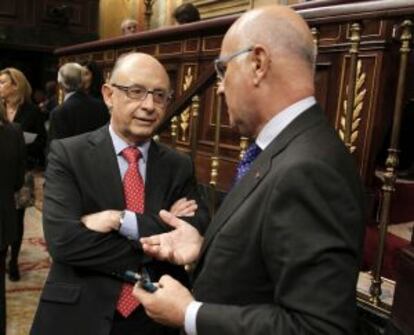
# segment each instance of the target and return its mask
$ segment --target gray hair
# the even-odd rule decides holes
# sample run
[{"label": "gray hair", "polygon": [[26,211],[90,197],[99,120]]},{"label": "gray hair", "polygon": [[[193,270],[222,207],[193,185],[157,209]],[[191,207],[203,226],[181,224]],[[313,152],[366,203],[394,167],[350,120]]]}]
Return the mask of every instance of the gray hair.
[{"label": "gray hair", "polygon": [[79,90],[82,88],[82,80],[84,69],[80,64],[76,63],[67,63],[60,67],[58,74],[58,82],[63,88],[67,92],[71,92]]}]

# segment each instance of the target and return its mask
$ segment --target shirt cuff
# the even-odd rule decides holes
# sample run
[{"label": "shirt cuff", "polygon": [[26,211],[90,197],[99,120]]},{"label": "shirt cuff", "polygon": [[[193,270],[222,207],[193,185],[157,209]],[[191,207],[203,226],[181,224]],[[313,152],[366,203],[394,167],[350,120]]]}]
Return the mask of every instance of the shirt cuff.
[{"label": "shirt cuff", "polygon": [[185,331],[187,335],[197,335],[196,322],[196,320],[199,308],[202,306],[202,303],[197,301],[192,301],[187,307],[185,315],[184,326]]},{"label": "shirt cuff", "polygon": [[137,218],[135,213],[131,211],[127,210],[125,211],[125,215],[124,217],[121,225],[119,231],[120,234],[131,240],[138,240],[139,237],[138,224]]}]

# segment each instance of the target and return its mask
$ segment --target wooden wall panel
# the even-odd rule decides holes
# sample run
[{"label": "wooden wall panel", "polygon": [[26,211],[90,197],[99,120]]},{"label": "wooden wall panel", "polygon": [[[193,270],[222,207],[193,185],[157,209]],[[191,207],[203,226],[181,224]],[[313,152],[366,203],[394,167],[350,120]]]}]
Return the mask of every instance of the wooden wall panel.
[{"label": "wooden wall panel", "polygon": [[0,0],[0,42],[23,47],[38,48],[56,47],[93,40],[97,38],[97,17],[99,0],[75,0],[71,1],[65,0]]},{"label": "wooden wall panel", "polygon": [[2,0],[0,3],[0,24],[4,21],[17,18],[17,8],[18,2],[15,0]]},{"label": "wooden wall panel", "polygon": [[[361,27],[359,53],[358,57],[360,68],[357,77],[360,82],[359,92],[364,91],[361,108],[354,120],[357,132],[352,145],[356,147],[353,152],[363,178],[368,188],[372,185],[379,149],[390,126],[394,107],[399,59],[399,49],[400,43],[393,32],[406,18],[414,20],[414,4],[406,1],[381,0],[383,1],[354,2],[344,5],[308,10],[301,12],[311,27],[317,30],[318,54],[315,81],[317,99],[324,109],[331,124],[340,134],[344,112],[344,102],[347,98],[347,87],[349,83],[351,41],[350,36],[350,28],[353,23],[359,23]],[[116,56],[127,50],[135,49],[155,55],[168,69],[178,99],[183,92],[189,77],[193,80],[200,78],[213,61],[219,55],[222,38],[225,32],[238,16],[229,16],[224,18],[202,21],[189,26],[185,25],[139,33],[129,38],[114,38],[109,40],[65,48],[58,50],[58,54],[63,60],[76,59],[86,53],[104,52],[105,57],[99,59],[106,72],[108,72]],[[210,157],[214,149],[215,117],[217,106],[216,87],[214,83],[200,94],[200,126],[198,130],[196,164],[201,183],[208,184],[210,179]],[[224,102],[221,110],[222,122],[220,129],[220,160],[218,190],[227,190],[231,182],[234,168],[239,158],[240,135],[230,127]],[[178,149],[186,152],[190,151],[189,135],[192,125],[191,115],[187,121],[186,116],[178,120],[183,124],[179,130]],[[407,98],[414,97],[414,57],[410,57],[407,79]],[[170,129],[161,134],[161,141],[171,142]]]}]

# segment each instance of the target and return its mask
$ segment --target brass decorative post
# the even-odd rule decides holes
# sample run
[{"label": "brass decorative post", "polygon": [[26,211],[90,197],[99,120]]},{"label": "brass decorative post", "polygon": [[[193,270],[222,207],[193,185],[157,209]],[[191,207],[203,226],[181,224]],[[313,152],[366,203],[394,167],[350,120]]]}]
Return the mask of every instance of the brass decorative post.
[{"label": "brass decorative post", "polygon": [[358,55],[359,51],[360,39],[361,27],[359,23],[354,23],[351,27],[351,35],[350,39],[351,43],[351,47],[349,51],[350,55],[350,62],[349,75],[347,95],[346,113],[345,117],[344,142],[347,148],[352,152],[355,150],[352,147],[352,130],[353,116],[355,97],[355,92],[357,71]]},{"label": "brass decorative post", "polygon": [[176,147],[177,138],[178,120],[176,116],[171,119],[171,143],[174,148]]},{"label": "brass decorative post", "polygon": [[221,119],[222,99],[222,95],[218,95],[217,100],[215,120],[214,150],[213,155],[211,158],[211,171],[210,180],[211,192],[211,196],[210,215],[214,215],[215,211],[216,201],[216,190],[218,174],[219,162],[219,151],[220,137]]},{"label": "brass decorative post", "polygon": [[193,160],[194,162],[196,158],[197,145],[198,129],[198,119],[200,104],[200,99],[198,95],[196,95],[192,98],[191,109],[192,113],[191,126],[191,156]]},{"label": "brass decorative post", "polygon": [[145,10],[145,29],[148,30],[150,29],[151,18],[153,13],[152,8],[155,2],[155,0],[144,0]]},{"label": "brass decorative post", "polygon": [[242,136],[240,138],[240,150],[239,159],[241,160],[243,157],[248,147],[248,140],[250,140],[246,137]]},{"label": "brass decorative post", "polygon": [[392,192],[395,190],[396,170],[399,164],[398,151],[398,145],[400,132],[403,97],[404,93],[408,56],[410,49],[410,43],[412,39],[412,28],[413,24],[411,20],[406,20],[401,25],[402,31],[401,36],[400,61],[395,104],[393,118],[390,146],[388,150],[388,155],[386,161],[386,172],[385,170],[382,191],[382,200],[380,213],[379,234],[379,240],[377,256],[372,272],[372,277],[370,290],[372,303],[377,306],[381,304],[380,296],[382,292],[381,287],[382,282],[381,277],[381,271],[383,263],[383,258],[385,246],[385,241],[389,219]]},{"label": "brass decorative post", "polygon": [[317,28],[313,27],[312,29],[311,27],[311,32],[313,37],[314,47],[315,45],[316,54],[318,53],[319,41],[319,32]]}]

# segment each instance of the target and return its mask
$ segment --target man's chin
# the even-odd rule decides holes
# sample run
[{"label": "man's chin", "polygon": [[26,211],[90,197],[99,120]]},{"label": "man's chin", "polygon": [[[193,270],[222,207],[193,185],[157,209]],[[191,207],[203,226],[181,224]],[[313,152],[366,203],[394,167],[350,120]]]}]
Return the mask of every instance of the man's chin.
[{"label": "man's chin", "polygon": [[133,129],[128,132],[128,138],[132,141],[136,143],[139,142],[141,142],[149,140],[153,135],[153,129]]}]

